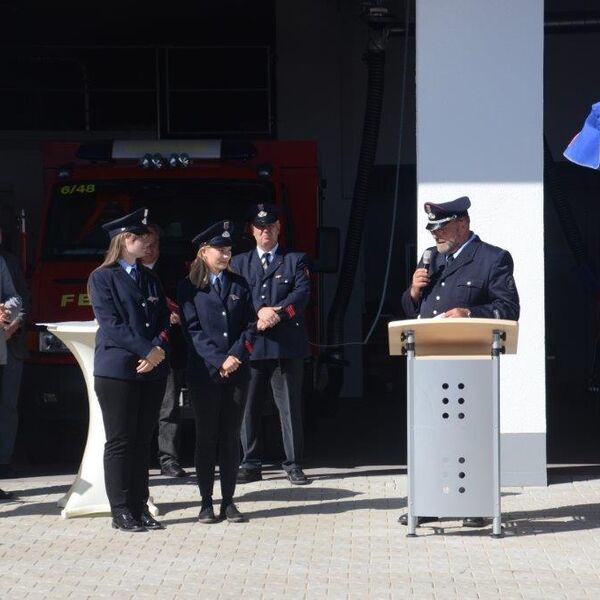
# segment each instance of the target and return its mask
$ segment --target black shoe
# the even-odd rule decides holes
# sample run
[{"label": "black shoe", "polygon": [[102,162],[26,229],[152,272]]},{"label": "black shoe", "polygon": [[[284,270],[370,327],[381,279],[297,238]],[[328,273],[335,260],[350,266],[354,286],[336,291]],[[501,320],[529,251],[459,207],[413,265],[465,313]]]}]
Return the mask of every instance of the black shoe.
[{"label": "black shoe", "polygon": [[161,523],[153,518],[149,512],[146,508],[142,513],[139,521],[143,527],[149,530],[164,530],[165,526]]},{"label": "black shoe", "polygon": [[[432,522],[440,520],[436,517],[421,516],[416,518],[416,526],[427,523]],[[399,517],[398,521],[401,525],[408,526],[408,514],[404,514]]]},{"label": "black shoe", "polygon": [[189,475],[178,463],[172,462],[161,466],[161,474],[167,476],[177,478],[187,477]]},{"label": "black shoe", "polygon": [[148,530],[142,525],[140,521],[134,518],[129,510],[123,509],[113,514],[112,525],[113,529],[118,529],[122,531],[133,532],[144,532]]},{"label": "black shoe", "polygon": [[248,519],[241,513],[233,503],[229,503],[226,507],[221,506],[220,515],[221,520],[226,520],[231,523],[238,523],[247,522]]},{"label": "black shoe", "polygon": [[484,527],[485,525],[485,519],[482,517],[473,517],[469,518],[465,518],[462,523],[463,527],[471,527],[475,528]]},{"label": "black shoe", "polygon": [[262,480],[262,474],[260,469],[256,469],[240,468],[237,475],[237,483],[243,484]]},{"label": "black shoe", "polygon": [[14,498],[14,494],[12,492],[8,492],[1,489],[0,490],[0,500],[9,500]]},{"label": "black shoe", "polygon": [[219,522],[214,513],[213,505],[202,508],[201,509],[198,516],[198,522],[205,524],[214,524]]},{"label": "black shoe", "polygon": [[309,481],[300,467],[295,467],[288,472],[287,471],[287,476],[290,482],[294,485],[305,485],[309,484]]}]

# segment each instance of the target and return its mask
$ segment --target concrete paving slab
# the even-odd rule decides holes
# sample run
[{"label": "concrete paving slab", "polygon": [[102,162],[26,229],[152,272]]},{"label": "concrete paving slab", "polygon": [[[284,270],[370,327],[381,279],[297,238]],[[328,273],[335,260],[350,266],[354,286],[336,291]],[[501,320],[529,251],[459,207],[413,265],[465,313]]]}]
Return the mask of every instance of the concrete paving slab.
[{"label": "concrete paving slab", "polygon": [[314,482],[308,487],[294,487],[275,470],[265,480],[238,487],[236,502],[251,520],[246,524],[202,525],[196,522],[200,501],[194,479],[173,480],[153,472],[150,486],[167,530],[132,535],[111,529],[109,516],[62,519],[56,502],[67,490],[74,476],[43,476],[1,481],[2,488],[16,493],[15,500],[0,503],[0,598],[188,598],[257,599],[334,598],[503,599],[583,599],[600,597],[600,479],[597,472],[584,474],[563,469],[548,488],[512,488],[503,490],[504,539],[490,539],[490,529],[462,529],[460,521],[446,520],[419,527],[418,537],[410,540],[396,520],[406,507],[406,477],[403,469],[375,466],[343,469],[307,469]]}]

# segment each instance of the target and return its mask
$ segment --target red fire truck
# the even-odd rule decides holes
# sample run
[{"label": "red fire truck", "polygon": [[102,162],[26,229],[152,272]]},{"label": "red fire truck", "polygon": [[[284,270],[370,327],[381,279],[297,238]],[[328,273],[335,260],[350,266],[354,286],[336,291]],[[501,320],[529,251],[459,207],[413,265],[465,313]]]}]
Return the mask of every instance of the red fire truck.
[{"label": "red fire truck", "polygon": [[[67,438],[70,445],[78,445],[69,437],[86,435],[87,407],[83,378],[72,356],[58,338],[34,324],[49,322],[91,320],[93,316],[86,288],[88,275],[102,259],[108,241],[101,227],[103,223],[142,206],[149,207],[150,220],[162,228],[161,254],[188,263],[196,254],[189,240],[213,221],[227,218],[233,221],[238,232],[244,231],[246,214],[251,204],[274,201],[282,212],[282,242],[315,258],[319,238],[320,198],[316,144],[312,142],[261,141],[247,142],[183,140],[87,142],[85,144],[49,143],[44,146],[45,180],[45,199],[39,245],[31,282],[33,300],[28,337],[30,357],[27,362],[22,391],[22,420],[36,459],[55,452],[61,458],[60,448]],[[308,314],[310,340],[319,344],[321,329],[320,274],[312,273],[313,295]],[[234,249],[234,254],[252,247],[253,239],[247,234]]]}]

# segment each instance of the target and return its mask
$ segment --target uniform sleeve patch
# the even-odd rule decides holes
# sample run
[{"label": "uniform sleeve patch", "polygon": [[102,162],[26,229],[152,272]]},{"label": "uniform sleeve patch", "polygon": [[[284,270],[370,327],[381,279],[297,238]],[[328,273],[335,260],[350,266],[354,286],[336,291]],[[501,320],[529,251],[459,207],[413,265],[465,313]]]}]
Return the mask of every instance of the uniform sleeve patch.
[{"label": "uniform sleeve patch", "polygon": [[246,340],[244,343],[244,346],[247,351],[247,352],[251,354],[253,351],[253,346],[250,341]]},{"label": "uniform sleeve patch", "polygon": [[167,331],[165,330],[163,330],[159,335],[160,339],[164,342],[169,342],[169,335]]},{"label": "uniform sleeve patch", "polygon": [[289,318],[292,318],[296,315],[296,311],[292,303],[285,308],[285,312],[287,313]]}]

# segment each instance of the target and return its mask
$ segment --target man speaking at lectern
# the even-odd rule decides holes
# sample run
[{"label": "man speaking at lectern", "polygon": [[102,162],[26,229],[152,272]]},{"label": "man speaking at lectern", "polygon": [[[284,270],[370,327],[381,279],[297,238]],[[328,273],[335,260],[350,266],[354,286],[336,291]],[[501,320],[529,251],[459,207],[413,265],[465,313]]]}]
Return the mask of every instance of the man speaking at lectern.
[{"label": "man speaking at lectern", "polygon": [[[411,284],[402,297],[402,308],[407,318],[492,318],[518,321],[520,311],[519,298],[513,275],[513,261],[509,252],[481,241],[479,237],[470,230],[470,220],[468,212],[471,202],[467,196],[449,202],[437,204],[428,202],[423,205],[428,217],[428,223],[426,227],[431,233],[436,245],[426,250],[413,275]],[[477,527],[484,525],[483,518],[466,518],[462,525]],[[434,519],[421,516],[419,523]],[[399,522],[406,524],[405,515]]]},{"label": "man speaking at lectern", "polygon": [[513,261],[509,252],[481,241],[470,229],[470,221],[468,210],[471,204],[468,197],[462,197],[452,201],[439,204],[425,203],[424,207],[428,217],[427,228],[434,238],[435,246],[426,250],[413,275],[411,286],[402,295],[402,307],[407,318],[465,317],[494,318],[517,321],[519,317],[519,298],[513,275]]}]

